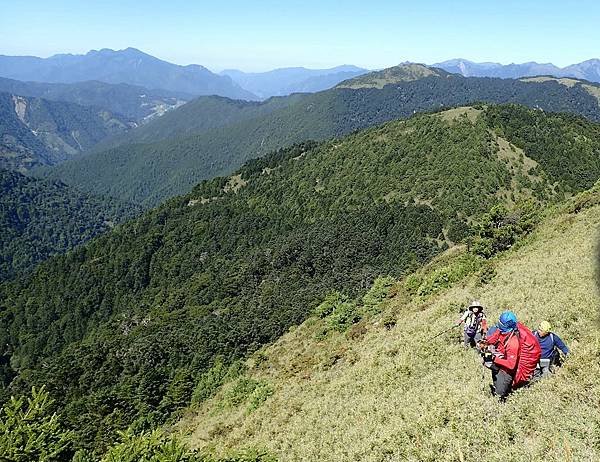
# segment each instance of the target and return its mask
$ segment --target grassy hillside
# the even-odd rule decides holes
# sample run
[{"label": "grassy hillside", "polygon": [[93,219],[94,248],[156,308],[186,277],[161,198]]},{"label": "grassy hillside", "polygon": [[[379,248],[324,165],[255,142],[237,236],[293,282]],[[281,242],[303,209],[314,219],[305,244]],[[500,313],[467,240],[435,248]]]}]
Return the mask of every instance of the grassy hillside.
[{"label": "grassy hillside", "polygon": [[107,137],[127,131],[134,124],[126,118],[101,109],[86,107],[71,103],[20,96],[7,93],[0,93],[0,168],[7,168],[12,170],[25,171],[39,165],[52,165],[78,156],[83,152]]},{"label": "grassy hillside", "polygon": [[30,270],[38,263],[53,255],[63,253],[101,233],[106,231],[137,212],[134,207],[120,204],[117,200],[91,196],[60,183],[33,179],[16,172],[0,170],[0,258],[0,280],[8,279],[17,274]]},{"label": "grassy hillside", "polygon": [[[74,251],[40,265],[28,279],[0,286],[0,342],[7,365],[0,380],[4,397],[44,383],[59,400],[64,418],[77,433],[79,445],[102,448],[113,440],[115,430],[133,423],[138,430],[161,423],[175,410],[187,404],[203,373],[216,362],[228,363],[279,337],[292,325],[299,324],[331,289],[358,298],[378,275],[402,276],[470,233],[472,221],[498,202],[512,207],[524,198],[542,204],[590,187],[600,175],[598,125],[573,116],[554,115],[511,105],[458,109],[392,122],[333,141],[302,144],[247,163],[237,174],[201,183],[188,195],[176,198]],[[342,315],[352,319],[352,310]]]},{"label": "grassy hillside", "polygon": [[[394,119],[411,117],[415,112],[441,109],[441,107],[465,105],[477,101],[497,103],[515,102],[549,111],[566,111],[581,115],[591,120],[600,120],[600,107],[597,99],[580,85],[569,87],[554,81],[536,82],[503,79],[469,78],[443,73],[387,85],[382,88],[337,88],[310,95],[294,95],[258,104],[246,104],[217,99],[201,100],[176,110],[139,131],[132,131],[130,140],[135,144],[128,144],[127,139],[119,139],[123,145],[54,168],[45,173],[51,177],[97,193],[110,195],[149,207],[177,194],[189,192],[198,181],[232,173],[249,159],[261,157],[276,149],[309,139],[322,140],[340,136]],[[162,141],[153,142],[157,135]]]},{"label": "grassy hillside", "polygon": [[[379,306],[381,313],[364,319],[341,333],[331,328],[331,317],[314,316],[247,360],[245,373],[222,384],[215,396],[193,407],[176,427],[193,447],[212,448],[217,451],[248,446],[261,447],[276,455],[280,461],[397,460],[442,461],[484,460],[489,461],[591,461],[600,459],[600,388],[597,378],[600,373],[600,339],[597,255],[600,238],[600,187],[549,213],[542,225],[516,248],[484,263],[479,271],[467,273],[451,284],[439,276],[452,274],[468,254],[464,248],[454,248],[422,270],[396,283]],[[483,368],[476,353],[462,349],[459,330],[433,340],[435,334],[451,325],[458,317],[460,308],[476,297],[487,306],[488,319],[496,319],[503,309],[511,307],[526,324],[536,327],[542,319],[548,319],[573,351],[565,365],[552,377],[513,394],[504,406],[489,395],[489,371]],[[441,281],[438,291],[422,281]],[[430,290],[415,291],[417,280]],[[203,390],[210,390],[210,382],[205,381]]]}]

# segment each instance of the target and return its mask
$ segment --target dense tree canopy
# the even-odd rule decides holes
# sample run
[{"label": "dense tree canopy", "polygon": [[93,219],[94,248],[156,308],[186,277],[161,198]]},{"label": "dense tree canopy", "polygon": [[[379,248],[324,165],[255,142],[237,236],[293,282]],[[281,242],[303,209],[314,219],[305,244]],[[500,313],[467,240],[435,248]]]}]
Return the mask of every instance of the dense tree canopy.
[{"label": "dense tree canopy", "polygon": [[138,211],[135,207],[122,204],[116,200],[92,196],[58,182],[43,181],[27,177],[19,173],[0,169],[0,258],[0,281],[32,269],[36,264],[50,256],[65,252],[99,234],[108,230],[125,219],[134,215]]}]

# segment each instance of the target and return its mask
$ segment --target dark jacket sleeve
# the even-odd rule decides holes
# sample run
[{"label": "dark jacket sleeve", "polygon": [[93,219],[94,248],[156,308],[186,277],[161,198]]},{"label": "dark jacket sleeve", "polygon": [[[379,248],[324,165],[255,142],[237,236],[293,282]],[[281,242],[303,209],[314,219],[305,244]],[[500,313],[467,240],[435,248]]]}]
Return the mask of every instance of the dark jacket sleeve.
[{"label": "dark jacket sleeve", "polygon": [[553,335],[554,345],[564,353],[562,354],[568,355],[569,351],[569,349],[562,340],[559,336],[554,333],[551,335]]}]

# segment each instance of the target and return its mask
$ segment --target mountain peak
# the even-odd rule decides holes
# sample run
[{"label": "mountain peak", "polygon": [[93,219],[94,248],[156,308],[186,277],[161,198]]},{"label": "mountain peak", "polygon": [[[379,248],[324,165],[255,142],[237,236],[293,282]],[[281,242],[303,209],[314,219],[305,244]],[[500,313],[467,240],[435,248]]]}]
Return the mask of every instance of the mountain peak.
[{"label": "mountain peak", "polygon": [[366,88],[382,88],[386,85],[395,83],[412,81],[431,76],[436,76],[440,77],[448,74],[445,71],[419,63],[410,63],[406,62],[393,67],[373,72],[347,80],[339,84],[336,88],[349,88],[353,89]]}]

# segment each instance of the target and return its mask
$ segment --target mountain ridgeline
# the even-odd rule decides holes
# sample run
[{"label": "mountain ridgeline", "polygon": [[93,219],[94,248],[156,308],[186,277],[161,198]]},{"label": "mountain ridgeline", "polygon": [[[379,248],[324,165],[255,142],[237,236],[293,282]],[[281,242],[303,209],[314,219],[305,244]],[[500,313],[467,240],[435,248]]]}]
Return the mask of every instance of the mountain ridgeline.
[{"label": "mountain ridgeline", "polygon": [[250,91],[262,98],[268,98],[274,96],[283,96],[299,92],[313,92],[325,90],[334,86],[340,82],[368,72],[367,70],[354,66],[345,65],[329,69],[308,69],[300,67],[276,69],[268,72],[248,73],[236,70],[226,70],[220,73],[230,77],[243,88]]},{"label": "mountain ridgeline", "polygon": [[468,104],[477,101],[496,103],[518,103],[552,112],[566,111],[581,115],[591,120],[600,120],[599,87],[585,83],[565,84],[555,80],[529,81],[483,78],[468,78],[420,65],[403,65],[395,68],[359,76],[324,92],[271,99],[261,103],[238,103],[222,99],[209,98],[178,109],[142,128],[138,136],[135,130],[130,133],[132,144],[120,137],[120,145],[46,171],[43,174],[98,194],[106,194],[149,208],[174,195],[189,192],[198,181],[231,173],[249,159],[263,156],[273,150],[309,139],[322,140],[340,136],[393,119],[409,117],[418,112]]},{"label": "mountain ridgeline", "polygon": [[0,381],[3,399],[42,384],[58,399],[62,418],[77,433],[76,445],[98,450],[113,442],[114,430],[133,424],[138,431],[164,422],[173,411],[188,404],[204,373],[214,364],[227,364],[276,339],[291,326],[301,323],[332,289],[356,298],[380,275],[402,276],[472,233],[471,224],[498,202],[512,208],[525,199],[541,205],[589,188],[600,176],[600,126],[583,118],[564,114],[551,114],[515,105],[476,105],[391,122],[330,141],[302,143],[247,163],[233,175],[199,183],[188,195],[175,198],[75,250],[41,263],[29,277],[0,285],[0,344],[4,346]]},{"label": "mountain ridgeline", "polygon": [[124,205],[113,199],[94,197],[76,190],[61,183],[51,182],[30,178],[17,172],[0,169],[0,243],[0,281],[31,270],[38,263],[53,255],[63,253],[101,233],[105,232],[124,220],[137,213],[135,207]]},{"label": "mountain ridgeline", "polygon": [[11,79],[52,83],[70,83],[94,80],[102,82],[117,84],[122,83],[153,89],[161,89],[193,95],[218,95],[242,99],[258,99],[255,95],[241,88],[228,77],[218,75],[199,65],[181,66],[164,61],[132,48],[117,51],[109,49],[93,50],[84,55],[63,54],[42,58],[27,56],[0,56],[0,76]]},{"label": "mountain ridgeline", "polygon": [[600,82],[600,59],[592,59],[588,60],[561,68],[550,63],[544,63],[530,62],[518,64],[511,64],[503,65],[498,63],[488,62],[478,63],[463,59],[453,59],[431,65],[441,68],[449,72],[462,74],[464,76],[491,77],[508,78],[515,79],[523,77],[542,76],[552,76],[558,78],[565,77],[586,80],[592,82]]}]

